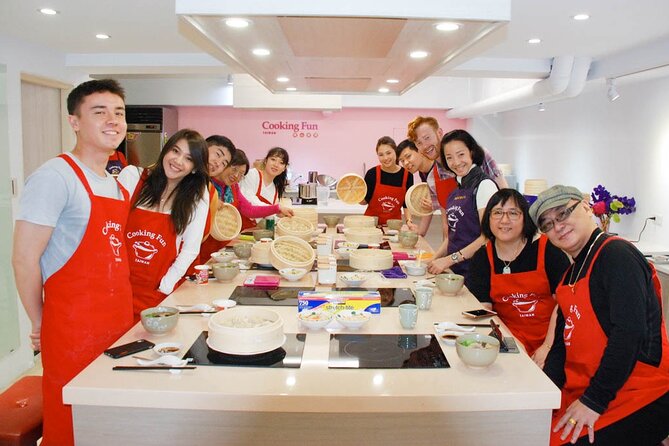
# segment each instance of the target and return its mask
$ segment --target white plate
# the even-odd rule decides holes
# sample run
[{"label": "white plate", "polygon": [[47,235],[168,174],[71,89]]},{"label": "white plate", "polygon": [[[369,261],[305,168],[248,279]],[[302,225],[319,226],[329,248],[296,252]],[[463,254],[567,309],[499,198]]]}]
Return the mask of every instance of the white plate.
[{"label": "white plate", "polygon": [[266,353],[275,350],[280,347],[283,346],[286,340],[286,336],[283,334],[283,338],[280,343],[278,343],[270,348],[263,349],[255,351],[244,352],[234,351],[224,351],[218,350],[213,347],[209,344],[209,338],[207,338],[206,342],[209,347],[213,350],[219,352],[227,354],[245,356]]}]

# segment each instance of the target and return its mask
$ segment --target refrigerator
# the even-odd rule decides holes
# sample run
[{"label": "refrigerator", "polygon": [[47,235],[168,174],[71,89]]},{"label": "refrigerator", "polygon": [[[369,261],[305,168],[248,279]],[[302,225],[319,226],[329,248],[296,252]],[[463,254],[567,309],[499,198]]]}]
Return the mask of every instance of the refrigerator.
[{"label": "refrigerator", "polygon": [[121,146],[129,164],[145,167],[149,166],[156,162],[164,145],[171,135],[175,133],[178,129],[177,112],[175,108],[165,107],[126,106],[126,119],[128,126],[126,138]]}]

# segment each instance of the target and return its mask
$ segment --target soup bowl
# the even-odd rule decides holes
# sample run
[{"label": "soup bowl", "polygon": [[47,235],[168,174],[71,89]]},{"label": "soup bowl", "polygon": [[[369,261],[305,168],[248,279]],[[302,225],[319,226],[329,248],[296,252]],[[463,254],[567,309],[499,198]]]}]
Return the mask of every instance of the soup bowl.
[{"label": "soup bowl", "polygon": [[158,306],[145,309],[140,312],[140,317],[141,323],[145,330],[150,333],[156,335],[166,334],[175,328],[177,324],[179,316],[179,312],[177,308],[165,306]]},{"label": "soup bowl", "polygon": [[443,274],[439,274],[435,280],[437,286],[442,293],[449,294],[455,294],[459,293],[462,288],[464,284],[464,276],[458,274],[448,273]]},{"label": "soup bowl", "polygon": [[457,337],[455,342],[457,355],[467,366],[474,367],[486,367],[492,364],[498,356],[500,344],[496,338],[478,333],[468,333]]}]

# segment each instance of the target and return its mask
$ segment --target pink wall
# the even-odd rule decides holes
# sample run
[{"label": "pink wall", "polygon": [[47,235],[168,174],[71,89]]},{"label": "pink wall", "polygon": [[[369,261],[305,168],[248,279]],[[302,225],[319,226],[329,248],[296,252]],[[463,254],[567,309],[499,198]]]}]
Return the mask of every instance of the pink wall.
[{"label": "pink wall", "polygon": [[278,146],[285,148],[290,153],[290,165],[295,177],[300,174],[305,178],[308,171],[315,170],[338,178],[348,171],[364,175],[363,162],[369,168],[378,164],[375,150],[376,142],[381,136],[389,135],[398,143],[406,137],[407,123],[419,115],[436,117],[444,131],[467,127],[467,120],[446,119],[443,111],[431,109],[365,109],[357,108],[331,112],[309,111],[243,110],[226,107],[179,107],[179,127],[196,129],[206,137],[212,134],[221,134],[230,138],[237,146],[245,151],[250,160],[263,157],[271,147]]}]

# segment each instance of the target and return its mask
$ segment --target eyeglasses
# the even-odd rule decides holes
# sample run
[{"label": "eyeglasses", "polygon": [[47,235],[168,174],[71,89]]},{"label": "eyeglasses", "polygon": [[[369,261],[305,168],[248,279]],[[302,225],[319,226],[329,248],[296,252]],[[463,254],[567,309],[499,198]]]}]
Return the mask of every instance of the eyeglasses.
[{"label": "eyeglasses", "polygon": [[494,220],[501,220],[505,214],[509,219],[511,221],[518,221],[523,214],[521,210],[517,209],[510,209],[507,211],[500,209],[493,209],[489,217]]},{"label": "eyeglasses", "polygon": [[228,170],[231,177],[237,178],[241,179],[244,175],[246,170],[244,166],[229,166],[225,169]]},{"label": "eyeglasses", "polygon": [[556,223],[559,223],[564,221],[568,218],[581,202],[580,201],[569,207],[567,207],[556,213],[554,219],[546,220],[540,222],[539,227],[542,233],[546,233],[553,229]]}]

